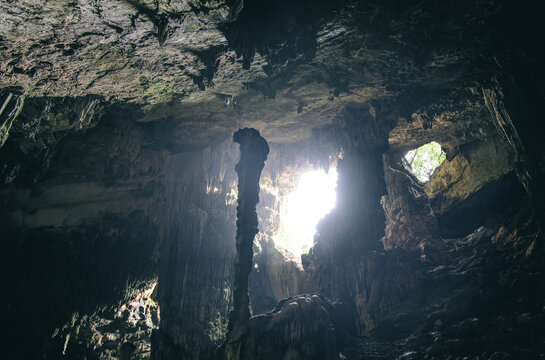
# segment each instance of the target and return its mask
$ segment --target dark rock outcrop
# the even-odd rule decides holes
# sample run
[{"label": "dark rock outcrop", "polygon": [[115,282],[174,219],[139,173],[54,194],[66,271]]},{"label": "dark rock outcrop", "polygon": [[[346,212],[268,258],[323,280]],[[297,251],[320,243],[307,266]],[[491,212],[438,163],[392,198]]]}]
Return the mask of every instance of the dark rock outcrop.
[{"label": "dark rock outcrop", "polygon": [[[124,339],[133,342],[138,335],[149,353],[149,339],[154,325],[141,327],[142,332],[138,334],[138,327],[125,321],[121,316],[115,321],[114,317],[122,303],[134,300],[124,298],[130,290],[139,291],[136,282],[153,278],[153,265],[150,256],[157,241],[157,228],[146,220],[142,212],[136,211],[127,215],[115,214],[106,214],[80,225],[75,229],[68,226],[55,228],[51,227],[30,229],[24,228],[24,237],[20,243],[9,243],[2,255],[2,265],[6,275],[6,285],[18,296],[3,297],[1,301],[5,319],[11,326],[5,338],[5,353],[8,357],[29,359],[38,357],[59,358],[63,353],[72,358],[81,358],[85,356],[98,359],[106,355],[109,349],[118,354],[118,346]],[[21,236],[21,228],[3,224],[5,242]],[[104,337],[103,341],[108,342],[108,331],[116,335],[118,341],[101,345],[97,337]],[[113,329],[99,328],[114,321]],[[26,346],[20,346],[24,339]]]},{"label": "dark rock outcrop", "polygon": [[429,203],[427,195],[422,186],[402,165],[402,157],[398,154],[384,155],[384,172],[388,195],[382,197],[381,201],[386,217],[385,234],[382,240],[385,249],[391,249],[396,247],[415,250],[421,246],[432,245],[436,247],[442,247],[436,240],[438,230],[436,217]]},{"label": "dark rock outcrop", "polygon": [[[542,291],[544,271],[539,263],[543,255],[532,250],[536,234],[531,233],[521,236],[517,231],[510,233],[504,229],[495,234],[490,229],[480,228],[466,237],[446,240],[445,244],[453,260],[450,264],[437,266],[418,261],[408,261],[411,255],[401,252],[386,254],[390,261],[404,263],[406,268],[385,266],[390,275],[376,274],[383,279],[370,278],[368,284],[391,282],[402,285],[404,279],[413,278],[417,283],[397,289],[397,293],[384,287],[380,292],[382,304],[372,307],[371,311],[378,320],[375,327],[366,337],[347,341],[341,351],[350,359],[368,355],[376,358],[415,359],[452,358],[540,358],[545,350],[543,335],[543,324]],[[420,272],[420,278],[411,277],[413,272]],[[529,270],[533,275],[526,277],[521,275]],[[395,273],[398,279],[391,278]]]},{"label": "dark rock outcrop", "polygon": [[[97,309],[87,314],[74,313],[68,322],[53,332],[52,341],[62,343],[62,356],[68,358],[106,359],[111,358],[143,360],[149,359],[151,351],[151,336],[153,330],[158,328],[160,319],[158,306],[154,299],[156,292],[156,280],[133,283],[128,287],[122,299],[117,305]],[[53,359],[57,354],[58,349],[51,349],[50,355]]]},{"label": "dark rock outcrop", "polygon": [[365,298],[366,288],[363,284],[367,267],[361,264],[362,255],[383,248],[380,240],[384,234],[384,213],[380,204],[381,197],[386,191],[383,169],[382,157],[388,148],[388,134],[395,118],[390,110],[369,105],[363,106],[354,106],[347,108],[336,129],[344,153],[338,163],[337,170],[339,174],[337,202],[336,208],[318,224],[314,247],[303,258],[303,265],[318,292],[333,300],[352,305],[354,325],[361,332],[370,323],[366,318],[363,302],[357,298]]},{"label": "dark rock outcrop", "polygon": [[247,332],[241,340],[240,349],[240,356],[236,359],[247,360],[270,360],[283,359],[287,360],[308,359],[314,359],[335,360],[340,359],[337,347],[337,333],[334,323],[340,318],[334,304],[322,296],[316,295],[301,295],[283,300],[271,311],[264,314],[254,316],[249,319]]}]

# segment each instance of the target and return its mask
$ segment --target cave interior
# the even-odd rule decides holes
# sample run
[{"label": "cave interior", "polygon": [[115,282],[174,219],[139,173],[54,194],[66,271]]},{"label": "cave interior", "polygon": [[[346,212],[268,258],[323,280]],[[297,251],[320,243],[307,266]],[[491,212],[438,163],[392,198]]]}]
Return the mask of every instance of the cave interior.
[{"label": "cave interior", "polygon": [[0,1],[0,217],[4,294],[1,298],[3,359],[303,360],[410,359],[545,359],[545,110],[545,31],[541,1],[483,0],[337,0],[48,0]]}]

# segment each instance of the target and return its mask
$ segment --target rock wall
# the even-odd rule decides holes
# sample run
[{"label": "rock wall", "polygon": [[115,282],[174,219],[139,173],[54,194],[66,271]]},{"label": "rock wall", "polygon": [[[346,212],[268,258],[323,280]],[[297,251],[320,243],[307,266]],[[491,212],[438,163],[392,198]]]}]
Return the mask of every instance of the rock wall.
[{"label": "rock wall", "polygon": [[475,142],[461,146],[457,155],[450,160],[446,160],[434,173],[430,179],[424,186],[435,213],[440,215],[463,201],[470,195],[478,191],[486,184],[497,180],[513,170],[513,153],[509,147],[496,137],[494,137],[485,142]]},{"label": "rock wall", "polygon": [[402,156],[397,153],[384,155],[384,171],[387,188],[387,195],[382,197],[381,201],[386,217],[385,234],[382,240],[385,249],[402,248],[414,251],[422,246],[432,245],[436,248],[442,246],[435,239],[438,233],[437,220],[422,185],[409,173],[402,163]]},{"label": "rock wall", "polygon": [[523,217],[527,216],[528,200],[523,187],[515,174],[514,153],[511,148],[497,137],[492,137],[487,141],[468,144],[460,147],[460,152],[450,161],[446,160],[435,172],[428,183],[424,186],[434,212],[439,223],[439,234],[443,237],[454,237],[465,236],[479,226],[486,226],[493,228],[512,222],[513,218],[521,222]]},{"label": "rock wall", "polygon": [[[514,154],[515,171],[520,182],[524,187],[530,198],[537,219],[543,219],[544,212],[542,183],[544,178],[543,171],[543,158],[544,150],[541,139],[542,124],[536,119],[540,118],[542,112],[538,94],[543,92],[541,85],[534,80],[543,76],[543,72],[540,67],[533,64],[522,65],[517,60],[502,57],[500,61],[504,64],[493,79],[491,86],[483,89],[483,95],[495,126],[503,141],[510,146]],[[543,54],[538,55],[531,54],[539,58],[543,58]],[[542,220],[538,220],[542,228],[543,226]],[[528,73],[534,69],[535,73]]]},{"label": "rock wall", "polygon": [[[44,353],[49,358],[57,358],[64,353],[73,358],[84,356],[95,358],[130,356],[130,350],[144,358],[149,358],[150,336],[157,323],[136,338],[119,336],[102,345],[93,340],[97,336],[108,339],[115,326],[122,332],[133,327],[123,316],[115,317],[127,293],[134,289],[134,283],[159,278],[156,300],[162,314],[160,328],[155,337],[157,344],[154,348],[161,349],[161,339],[173,336],[177,341],[170,346],[177,352],[181,345],[190,356],[208,357],[223,340],[230,297],[230,280],[234,249],[234,202],[236,198],[234,165],[238,156],[230,141],[190,151],[156,149],[164,131],[134,122],[112,110],[96,127],[67,138],[60,135],[46,145],[24,147],[30,140],[14,131],[2,150],[5,188],[2,189],[2,227],[5,231],[7,249],[3,266],[13,290],[25,298],[5,299],[6,318],[14,325],[7,353],[32,358]],[[35,162],[47,159],[43,166],[36,167]],[[23,341],[34,345],[22,348]],[[39,308],[31,305],[39,300]],[[147,349],[144,353],[138,351],[143,347]]]},{"label": "rock wall", "polygon": [[[37,131],[35,138],[14,130],[1,152],[3,166],[2,181],[4,185],[1,193],[2,209],[2,223],[4,246],[2,268],[9,286],[17,296],[3,299],[4,315],[12,325],[5,352],[13,357],[32,358],[40,357],[59,358],[63,352],[75,358],[85,355],[98,358],[105,354],[92,349],[91,339],[70,335],[75,324],[68,325],[77,313],[77,319],[117,306],[135,282],[151,280],[155,275],[153,256],[159,240],[158,226],[149,215],[154,205],[154,170],[158,164],[156,153],[144,151],[145,135],[139,126],[127,124],[117,129],[113,123],[103,125],[62,140],[72,130],[66,129],[55,134],[48,131]],[[72,113],[63,113],[63,117],[79,116],[79,109]],[[43,108],[44,115],[52,118],[56,115]],[[113,347],[116,352],[121,344],[121,340]],[[113,149],[121,150],[113,156]],[[106,140],[104,134],[113,135]],[[123,134],[119,129],[130,130]],[[23,112],[20,116],[30,116]]]},{"label": "rock wall", "polygon": [[341,352],[348,358],[356,358],[362,354],[378,358],[405,358],[410,359],[443,358],[539,358],[545,349],[541,327],[543,314],[541,293],[543,274],[541,262],[542,255],[532,250],[536,235],[530,228],[520,229],[513,233],[503,230],[495,234],[491,229],[481,228],[463,238],[443,240],[452,261],[439,266],[428,261],[423,261],[408,252],[400,250],[366,256],[365,264],[373,264],[374,273],[369,272],[365,282],[367,288],[376,291],[363,299],[375,325],[365,338],[349,338],[341,347]]},{"label": "rock wall", "polygon": [[339,176],[338,182],[337,207],[319,223],[314,246],[307,255],[303,256],[303,265],[318,292],[333,300],[342,302],[354,312],[353,325],[361,334],[373,326],[361,299],[366,298],[368,285],[364,281],[366,265],[360,262],[364,255],[382,248],[380,240],[384,233],[384,213],[380,205],[380,199],[386,190],[383,172],[382,156],[388,146],[387,139],[394,119],[389,111],[382,107],[377,107],[367,104],[348,107],[337,128],[338,140],[343,146],[343,157],[338,161],[337,169]]},{"label": "rock wall", "polygon": [[300,295],[282,300],[272,311],[252,317],[248,323],[246,336],[242,339],[240,359],[250,360],[296,359],[315,359],[334,360],[339,359],[339,353],[336,346],[337,338],[337,333],[335,329],[335,324],[338,320],[337,308],[331,302],[322,296],[316,295]]},{"label": "rock wall", "polygon": [[198,152],[176,154],[170,157],[167,166],[172,172],[166,180],[167,185],[164,193],[167,203],[161,218],[164,240],[161,244],[158,295],[162,318],[160,328],[153,341],[153,359],[167,359],[175,355],[190,359],[199,358],[206,359],[215,356],[216,348],[224,339],[227,328],[227,317],[232,296],[231,292],[235,251],[235,186],[236,176],[234,168],[238,155],[235,146],[229,140],[218,145]]}]

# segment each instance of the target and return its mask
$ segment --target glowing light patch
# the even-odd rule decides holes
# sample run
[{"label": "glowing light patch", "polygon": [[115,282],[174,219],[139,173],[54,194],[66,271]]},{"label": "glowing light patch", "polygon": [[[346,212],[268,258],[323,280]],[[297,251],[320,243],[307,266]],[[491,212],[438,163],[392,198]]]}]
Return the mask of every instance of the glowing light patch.
[{"label": "glowing light patch", "polygon": [[436,168],[438,168],[446,158],[446,154],[442,150],[440,144],[433,141],[416,149],[409,151],[404,157],[407,164],[410,168],[410,170],[417,178],[420,182],[425,183],[429,180]]},{"label": "glowing light patch", "polygon": [[274,240],[277,247],[285,250],[295,256],[295,260],[300,262],[300,255],[309,251],[313,244],[314,235],[318,221],[331,211],[335,207],[336,199],[336,185],[338,176],[335,169],[330,169],[329,173],[319,170],[315,170],[304,173],[301,177],[295,190],[287,196],[286,206],[280,217],[281,221],[279,232],[274,236]]}]

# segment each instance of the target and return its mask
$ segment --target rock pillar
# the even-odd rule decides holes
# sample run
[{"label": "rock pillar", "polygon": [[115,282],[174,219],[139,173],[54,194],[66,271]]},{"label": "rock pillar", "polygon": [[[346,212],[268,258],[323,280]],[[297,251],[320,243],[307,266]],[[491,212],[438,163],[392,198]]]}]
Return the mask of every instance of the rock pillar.
[{"label": "rock pillar", "polygon": [[240,144],[240,159],[235,168],[238,176],[238,196],[237,219],[235,273],[233,296],[234,308],[229,316],[229,320],[227,337],[223,347],[223,354],[227,360],[239,359],[241,339],[245,336],[248,320],[250,315],[248,288],[248,278],[252,269],[253,243],[254,238],[258,231],[258,221],[256,211],[256,205],[259,200],[259,178],[269,151],[268,145],[265,139],[261,137],[257,130],[250,128],[246,128],[236,131],[232,140]]}]

